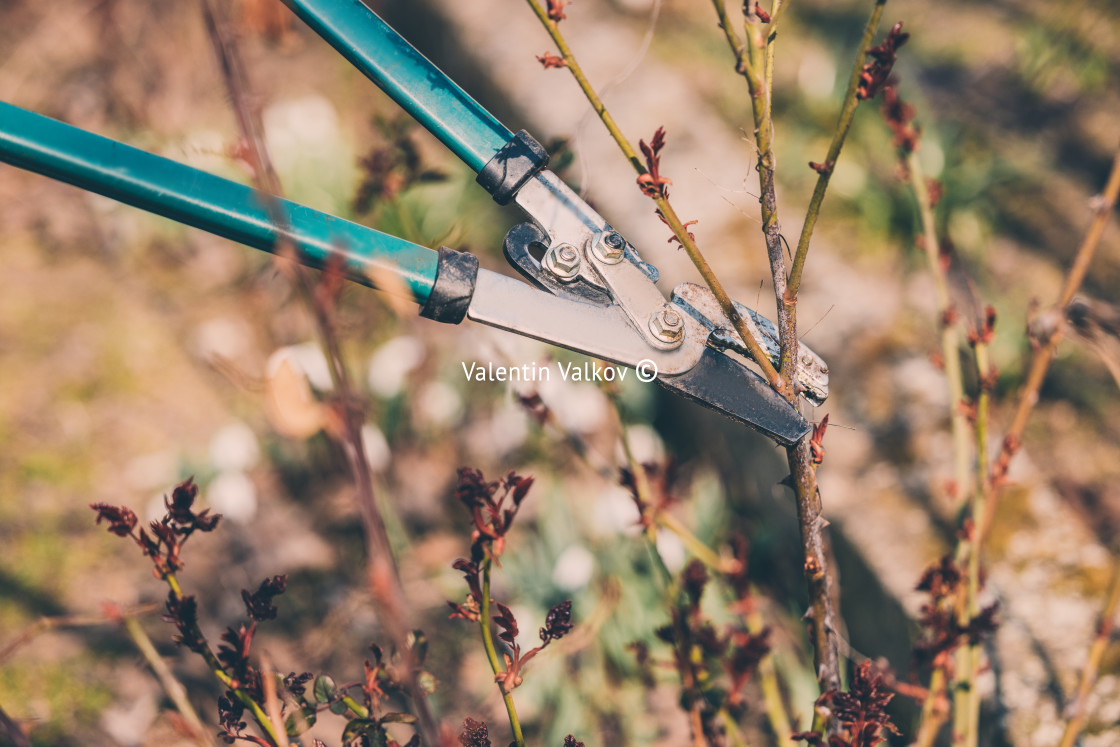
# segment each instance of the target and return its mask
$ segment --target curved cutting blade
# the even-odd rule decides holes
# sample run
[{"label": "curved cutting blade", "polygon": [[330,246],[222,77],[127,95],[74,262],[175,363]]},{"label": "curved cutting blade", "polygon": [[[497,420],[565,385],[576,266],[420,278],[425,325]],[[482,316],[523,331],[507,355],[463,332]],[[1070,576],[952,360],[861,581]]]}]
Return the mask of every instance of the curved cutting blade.
[{"label": "curved cutting blade", "polygon": [[791,446],[811,431],[811,426],[787,401],[754,372],[714,349],[706,349],[698,364],[684,374],[673,376],[659,376],[657,382],[668,390],[696,401],[754,429],[786,446]]}]

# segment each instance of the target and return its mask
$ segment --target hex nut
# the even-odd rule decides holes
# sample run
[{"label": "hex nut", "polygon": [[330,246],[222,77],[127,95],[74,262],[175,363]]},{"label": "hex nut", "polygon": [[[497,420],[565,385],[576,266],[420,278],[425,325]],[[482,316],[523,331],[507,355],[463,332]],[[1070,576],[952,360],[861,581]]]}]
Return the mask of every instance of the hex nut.
[{"label": "hex nut", "polygon": [[573,246],[569,244],[557,244],[549,249],[544,258],[544,264],[548,270],[562,280],[570,280],[575,278],[579,272],[581,261],[579,251]]},{"label": "hex nut", "polygon": [[598,234],[592,244],[592,249],[596,257],[605,264],[617,264],[623,260],[625,251],[625,241],[621,235],[614,231],[606,231]]},{"label": "hex nut", "polygon": [[678,342],[682,339],[684,330],[684,322],[679,312],[671,308],[665,308],[651,317],[649,325],[652,332],[659,340],[668,343]]}]

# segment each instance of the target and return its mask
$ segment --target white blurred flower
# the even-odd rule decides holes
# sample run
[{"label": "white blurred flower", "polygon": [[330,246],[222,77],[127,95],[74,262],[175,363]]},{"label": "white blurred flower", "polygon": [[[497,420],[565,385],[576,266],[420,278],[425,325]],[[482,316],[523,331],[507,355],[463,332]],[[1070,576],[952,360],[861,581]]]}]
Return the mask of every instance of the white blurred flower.
[{"label": "white blurred flower", "polygon": [[334,106],[325,98],[316,94],[302,97],[284,100],[273,103],[264,110],[263,117],[267,144],[270,150],[283,153],[310,148],[322,148],[339,138],[339,121]]},{"label": "white blurred flower", "polygon": [[219,429],[209,441],[209,457],[212,466],[219,471],[245,471],[256,465],[260,455],[259,443],[252,429],[242,421],[233,421]]},{"label": "white blurred flower", "polygon": [[216,356],[228,359],[236,359],[245,354],[250,345],[252,334],[248,324],[243,320],[220,317],[205,321],[196,327],[193,338],[193,347],[199,358],[208,359]]},{"label": "white blurred flower", "polygon": [[808,97],[814,99],[824,99],[830,96],[835,88],[836,78],[836,68],[833,58],[826,50],[811,44],[807,44],[802,47],[800,63],[798,67],[797,75],[798,83],[803,93]]},{"label": "white blurred flower", "polygon": [[390,447],[382,431],[372,424],[365,424],[362,429],[363,446],[368,464],[375,473],[383,473],[388,467],[391,460],[391,452]]},{"label": "white blurred flower", "polygon": [[595,563],[594,557],[588,549],[581,545],[571,545],[562,551],[555,564],[552,575],[553,582],[560,588],[566,591],[574,591],[585,587],[591,579],[594,571]]},{"label": "white blurred flower", "polygon": [[330,368],[320,344],[316,342],[308,342],[286,348],[307,377],[310,384],[317,390],[323,392],[331,391],[333,387],[333,381],[331,377]]},{"label": "white blurred flower", "polygon": [[369,360],[367,381],[371,391],[384,399],[397,395],[403,387],[408,374],[421,364],[425,356],[424,345],[417,339],[410,336],[401,336],[386,342],[375,351]]},{"label": "white blurred flower", "polygon": [[501,408],[494,412],[488,423],[488,428],[490,432],[488,447],[492,453],[501,454],[506,454],[521,446],[529,435],[530,431],[529,417],[522,407],[508,400]]},{"label": "white blurred flower", "polygon": [[667,531],[662,531],[657,533],[656,548],[669,572],[676,573],[684,567],[686,559],[685,547],[677,535]]},{"label": "white blurred flower", "polygon": [[548,380],[538,381],[538,389],[543,400],[549,407],[563,428],[581,433],[590,433],[601,427],[605,422],[610,410],[608,400],[602,391],[594,384],[565,382],[554,367]]},{"label": "white blurred flower", "polygon": [[627,489],[617,486],[612,486],[604,491],[594,505],[594,527],[606,534],[623,533],[629,536],[635,536],[641,532],[639,522],[641,517],[632,497]]},{"label": "white blurred flower", "polygon": [[[633,455],[639,464],[650,462],[659,463],[664,459],[665,451],[663,443],[656,431],[647,425],[638,424],[627,427],[626,432]],[[625,456],[620,443],[617,449],[617,456],[620,461],[625,461]]]},{"label": "white blurred flower", "polygon": [[459,421],[463,411],[463,405],[461,397],[456,389],[447,383],[438,380],[429,382],[418,391],[415,402],[416,411],[418,418],[423,425],[436,429],[446,428],[455,424]]},{"label": "white blurred flower", "polygon": [[213,512],[221,514],[228,520],[238,523],[245,523],[254,517],[257,511],[258,503],[255,486],[244,472],[226,472],[217,476],[207,487],[205,494],[207,504]]},{"label": "white blurred flower", "polygon": [[145,491],[165,487],[170,489],[178,477],[179,462],[179,454],[174,450],[169,449],[136,457],[130,460],[124,470],[125,479],[130,486],[136,489]]}]

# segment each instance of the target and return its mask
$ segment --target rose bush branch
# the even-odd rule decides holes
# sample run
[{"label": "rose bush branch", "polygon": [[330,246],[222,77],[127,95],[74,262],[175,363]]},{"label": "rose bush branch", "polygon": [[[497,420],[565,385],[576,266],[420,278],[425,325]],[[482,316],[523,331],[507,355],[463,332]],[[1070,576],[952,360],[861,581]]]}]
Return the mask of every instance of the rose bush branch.
[{"label": "rose bush branch", "polygon": [[[485,651],[504,702],[514,739],[513,745],[524,747],[525,740],[512,692],[522,684],[524,667],[553,641],[561,638],[571,631],[571,601],[567,600],[552,607],[540,632],[541,645],[523,652],[518,637],[518,622],[509,607],[491,598],[491,574],[506,546],[507,535],[533,483],[533,478],[519,476],[511,471],[501,480],[487,481],[481,472],[461,467],[455,496],[467,508],[472,520],[470,559],[459,558],[452,566],[464,575],[468,593],[463,603],[448,601],[452,618],[459,618],[478,623]],[[500,657],[493,637],[492,624],[499,629],[498,637],[507,647]],[[492,615],[491,603],[497,606],[499,615]],[[462,744],[471,744],[460,737]]]},{"label": "rose bush branch", "polygon": [[[966,630],[980,614],[980,545],[975,530],[977,517],[984,512],[986,457],[990,379],[987,347],[994,332],[994,311],[970,336],[977,381],[983,382],[976,400],[969,402],[965,397],[958,326],[959,318],[949,290],[948,270],[953,255],[942,244],[937,232],[934,209],[939,199],[940,186],[925,176],[919,157],[920,129],[914,123],[915,109],[899,97],[896,86],[882,86],[884,118],[894,137],[892,142],[899,150],[902,167],[914,192],[920,227],[919,245],[926,258],[936,298],[941,357],[949,391],[949,405],[954,457],[954,496],[965,496],[967,509],[953,561],[964,568],[964,577],[951,601],[957,630]],[[978,639],[962,646],[954,639],[956,661],[953,667],[953,745],[974,745],[977,740],[980,697],[975,681],[982,657]],[[949,669],[948,651],[935,664],[922,715],[939,723],[942,714],[933,710]],[[930,738],[937,728],[919,729],[920,740]]]},{"label": "rose bush branch", "polygon": [[580,88],[618,146],[638,175],[638,182],[643,192],[653,200],[660,216],[691,260],[743,340],[771,386],[780,390],[780,377],[737,309],[696,243],[694,236],[687,230],[689,223],[682,221],[669,201],[666,186],[669,180],[651,172],[648,154],[645,163],[622,132],[584,73],[558,25],[565,18],[563,7],[566,3],[556,0],[545,0],[547,7],[539,0],[527,0],[561,53],[561,58],[539,58],[546,67],[565,67],[570,71]]},{"label": "rose bush branch", "polygon": [[[411,615],[383,517],[376,501],[372,474],[366,457],[362,429],[364,416],[357,404],[361,400],[353,386],[342,355],[340,339],[333,316],[342,287],[341,275],[336,268],[328,267],[317,286],[312,280],[310,273],[296,263],[281,259],[278,265],[290,279],[312,316],[328,365],[335,393],[333,409],[339,416],[339,425],[330,434],[343,451],[352,477],[369,553],[369,574],[371,591],[382,612],[379,616],[396,648],[405,657],[412,656],[407,640]],[[283,213],[275,207],[275,198],[284,194],[265,142],[259,111],[250,105],[249,86],[237,46],[214,0],[201,0],[204,16],[236,118],[248,162],[253,168],[254,181],[278,226],[284,223]],[[405,663],[406,683],[419,717],[421,730],[426,740],[434,744],[438,739],[438,730],[424,691],[414,679],[415,667]],[[278,247],[277,256],[296,253],[296,247]]]},{"label": "rose bush branch", "polygon": [[153,563],[153,574],[169,586],[166,620],[175,624],[179,631],[177,642],[201,656],[212,673],[244,707],[248,708],[261,728],[271,740],[270,744],[278,744],[279,738],[262,706],[246,690],[238,679],[228,671],[213,650],[199,627],[195,599],[184,594],[175,573],[183,567],[181,556],[183,546],[195,532],[209,533],[216,528],[221,517],[206,510],[194,512],[193,505],[199,489],[189,478],[173,490],[170,497],[165,497],[166,515],[160,520],[151,522],[147,528],[140,527],[137,515],[126,507],[100,503],[89,506],[97,513],[97,523],[105,522],[109,532],[119,537],[130,538]]},{"label": "rose bush branch", "polygon": [[[1114,554],[1112,576],[1097,626],[1096,634],[1090,648],[1075,694],[1066,707],[1065,714],[1068,719],[1059,747],[1074,747],[1086,721],[1088,697],[1097,681],[1104,658],[1112,637],[1120,604],[1120,557]],[[1097,340],[1099,329],[1093,329],[1089,319],[1070,320],[1074,328],[1100,356],[1120,390],[1120,368],[1114,355],[1110,354]]]},{"label": "rose bush branch", "polygon": [[214,745],[201,720],[191,704],[184,687],[161,657],[136,616],[117,611],[123,626],[137,648],[159,680],[165,692],[172,701],[189,728],[198,744],[207,747]]},{"label": "rose bush branch", "polygon": [[[1112,219],[1120,190],[1120,148],[1117,149],[1105,187],[1101,194],[1093,198],[1090,206],[1094,213],[1092,221],[1078,249],[1073,263],[1066,277],[1054,308],[1041,315],[1031,329],[1034,351],[1026,381],[1020,391],[1014,416],[1005,434],[999,454],[992,467],[991,483],[997,488],[1005,481],[1012,459],[1021,446],[1023,434],[1030,416],[1038,400],[1041,387],[1064,334],[1062,319],[1063,311],[1079,290],[1099,245],[1105,229]],[[986,534],[998,504],[1000,492],[996,489],[987,504],[986,513],[979,527],[981,535]]]},{"label": "rose bush branch", "polygon": [[[772,115],[772,82],[777,21],[786,5],[777,1],[768,14],[755,1],[744,4],[744,38],[740,37],[732,24],[723,0],[713,0],[713,5],[736,64],[735,69],[748,83],[754,123],[754,143],[757,151],[762,225],[775,293],[781,351],[781,391],[791,402],[795,401],[797,368],[796,297],[811,231],[803,236],[805,248],[795,269],[796,285],[788,284],[775,188],[774,126]],[[831,590],[821,500],[815,476],[816,462],[808,437],[786,451],[796,498],[804,559],[803,569],[810,598],[811,637],[815,653],[816,672],[822,693],[840,689],[839,648]],[[816,214],[827,186],[827,178],[838,156],[857,102],[870,92],[859,84],[868,74],[869,64],[863,60],[880,18],[882,2],[877,2],[860,44],[852,79],[830,150],[829,162],[818,170],[825,179],[818,181]]]},{"label": "rose bush branch", "polygon": [[846,139],[858,105],[864,98],[861,94],[861,83],[864,72],[866,55],[880,23],[886,0],[876,0],[873,10],[865,26],[859,45],[840,113],[825,159],[819,164],[810,162],[810,167],[817,171],[818,178],[813,191],[791,265],[787,290],[790,297],[796,299],[799,290],[811,240],[831,177]]}]

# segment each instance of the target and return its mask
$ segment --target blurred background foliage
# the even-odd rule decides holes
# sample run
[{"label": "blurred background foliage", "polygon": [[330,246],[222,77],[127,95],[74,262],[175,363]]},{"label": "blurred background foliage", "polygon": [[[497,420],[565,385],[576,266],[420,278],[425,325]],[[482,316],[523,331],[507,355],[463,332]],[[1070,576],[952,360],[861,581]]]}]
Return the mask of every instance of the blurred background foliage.
[{"label": "blurred background foliage", "polygon": [[[330,380],[309,318],[269,257],[6,166],[0,174],[0,647],[43,616],[95,615],[105,600],[124,606],[162,600],[164,591],[130,547],[94,527],[89,502],[122,503],[153,519],[173,484],[194,474],[206,504],[228,518],[216,533],[191,541],[182,583],[200,598],[212,637],[241,614],[239,592],[278,572],[290,576],[277,621],[264,625],[258,644],[281,670],[329,672],[340,682],[359,678],[366,645],[383,635],[365,587],[363,539],[342,456],[299,402],[329,396]],[[592,744],[683,744],[688,734],[671,668],[645,689],[628,645],[645,640],[665,660],[652,632],[668,619],[632,501],[616,479],[622,426],[641,460],[673,460],[683,467],[676,511],[703,541],[721,548],[733,526],[751,540],[751,568],[789,701],[805,726],[816,690],[800,619],[804,601],[795,517],[776,452],[762,439],[631,381],[620,392],[623,427],[602,390],[553,381],[538,388],[554,419],[542,427],[510,388],[464,381],[463,361],[520,362],[583,359],[476,327],[440,328],[378,294],[352,288],[336,310],[347,360],[365,395],[367,450],[410,597],[430,642],[436,709],[452,724],[471,714],[505,734],[500,702],[472,625],[447,619],[445,600],[461,601],[466,590],[450,563],[467,552],[470,521],[451,496],[456,467],[470,465],[495,478],[511,469],[537,478],[494,583],[530,635],[551,605],[570,597],[581,631],[534,661],[516,696],[531,743],[560,744],[569,732]],[[892,0],[885,16],[913,33],[896,69],[903,97],[918,106],[924,166],[945,185],[938,219],[976,283],[956,283],[963,309],[977,297],[999,309],[1000,423],[1030,351],[1022,330],[1032,298],[1050,302],[1082,232],[1118,139],[1120,22],[1108,3],[1007,0],[977,4]],[[929,354],[937,347],[932,298],[913,239],[917,218],[876,103],[862,105],[832,184],[811,265],[802,329],[833,370],[832,418],[823,496],[834,529],[850,655],[887,658],[904,679],[913,629],[913,582],[953,537],[945,395]],[[518,217],[493,205],[465,169],[277,4],[240,0],[233,13],[277,168],[290,198],[422,243],[472,250],[490,268],[501,268],[501,238]],[[0,3],[0,98],[229,177],[248,181],[232,116],[196,4],[109,0]],[[1061,656],[1086,649],[1120,510],[1120,407],[1106,371],[1091,352],[1068,344],[1053,370],[1027,444],[1030,466],[992,541],[992,563],[1008,563],[1000,594],[1035,588],[1040,565],[1058,569],[1038,594],[1080,616],[1062,630],[1025,630],[1049,671],[1010,695],[1015,649],[1001,660],[990,743],[1044,744],[1080,661]],[[61,628],[0,651],[0,705],[43,745],[177,744],[168,700],[120,628],[107,622]],[[789,237],[795,234],[816,175],[803,164],[824,154],[868,2],[797,0],[785,18],[775,84],[780,192]],[[462,14],[485,23],[530,12],[514,0],[466,9],[453,2],[381,0],[378,10],[504,121],[547,138],[579,139],[540,111],[526,110],[515,79],[496,75]],[[650,52],[729,138],[749,124],[749,105],[707,3],[663,0]],[[726,234],[702,236],[751,302],[765,261],[741,250],[758,242],[749,151],[743,141],[741,187],[712,185],[699,199],[729,215]],[[644,33],[653,5],[646,0],[583,1],[568,10],[578,55],[580,34]],[[169,627],[150,614],[144,625],[209,724],[219,689],[201,665],[171,644]],[[1112,230],[1084,287],[1091,296],[1118,302],[1120,242]],[[508,40],[537,86],[543,38]],[[657,550],[673,571],[689,556],[675,535],[662,531]],[[554,141],[572,182],[598,167]],[[1115,744],[1117,713],[1104,712],[1089,728],[1101,744]],[[647,89],[644,130],[648,138],[668,102]],[[754,743],[772,742],[760,707],[745,716]],[[1120,649],[1108,661],[1101,703],[1116,693]],[[1026,508],[1030,490],[1056,492],[1060,508]],[[1011,602],[1004,626],[1045,614]],[[914,709],[898,698],[896,719],[908,736]],[[713,590],[705,600],[718,620],[725,601]],[[281,360],[297,372],[294,382],[277,379]],[[703,141],[707,132],[677,132],[672,139]],[[658,245],[646,259],[678,261]],[[338,725],[313,733],[333,745]],[[1057,547],[1041,529],[1066,532]]]}]

